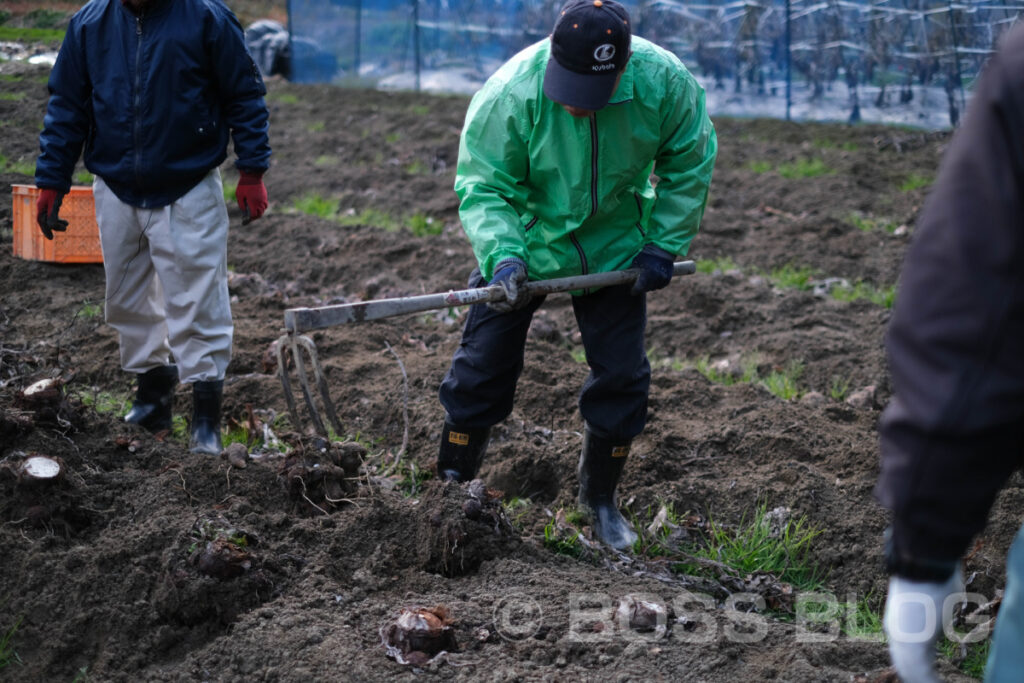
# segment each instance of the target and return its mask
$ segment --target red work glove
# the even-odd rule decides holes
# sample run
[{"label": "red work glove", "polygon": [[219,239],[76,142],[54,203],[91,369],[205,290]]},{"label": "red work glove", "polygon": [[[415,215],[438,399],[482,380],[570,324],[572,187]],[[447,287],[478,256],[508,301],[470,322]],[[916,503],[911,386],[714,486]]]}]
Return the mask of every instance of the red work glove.
[{"label": "red work glove", "polygon": [[64,232],[68,225],[68,221],[59,219],[59,212],[62,202],[63,194],[52,188],[41,188],[37,201],[37,221],[42,233],[49,240],[53,240],[53,231]]},{"label": "red work glove", "polygon": [[268,199],[267,192],[262,180],[262,174],[245,171],[241,171],[239,180],[236,190],[236,198],[244,216],[243,225],[261,217],[264,213],[268,205]]}]

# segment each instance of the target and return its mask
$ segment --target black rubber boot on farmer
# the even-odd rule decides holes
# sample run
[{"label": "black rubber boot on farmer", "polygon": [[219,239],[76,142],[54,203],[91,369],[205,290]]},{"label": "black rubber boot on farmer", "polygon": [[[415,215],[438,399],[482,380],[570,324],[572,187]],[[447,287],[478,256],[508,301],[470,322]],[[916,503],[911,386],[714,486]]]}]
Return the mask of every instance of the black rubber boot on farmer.
[{"label": "black rubber boot on farmer", "polygon": [[124,418],[126,422],[136,424],[154,433],[172,429],[172,410],[174,390],[178,381],[178,373],[176,365],[156,367],[138,375],[137,391],[131,408]]},{"label": "black rubber boot on farmer", "polygon": [[453,425],[446,421],[442,431],[437,468],[437,473],[440,479],[447,481],[467,482],[475,478],[483,461],[490,435],[491,427],[468,429]]},{"label": "black rubber boot on farmer", "polygon": [[595,435],[588,426],[585,430],[582,451],[578,467],[579,489],[579,505],[588,517],[597,538],[611,547],[621,550],[631,547],[638,537],[629,523],[618,510],[615,491],[628,456],[630,442],[617,442]]},{"label": "black rubber boot on farmer", "polygon": [[213,381],[198,381],[193,384],[193,409],[190,439],[190,452],[197,453],[219,455],[223,449],[221,440],[220,417],[223,388],[223,379]]}]

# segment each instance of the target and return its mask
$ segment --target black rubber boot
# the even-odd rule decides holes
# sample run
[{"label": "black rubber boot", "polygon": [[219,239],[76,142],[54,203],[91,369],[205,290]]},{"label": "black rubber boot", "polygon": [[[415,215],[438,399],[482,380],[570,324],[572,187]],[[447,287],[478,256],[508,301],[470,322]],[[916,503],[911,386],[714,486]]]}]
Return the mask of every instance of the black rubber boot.
[{"label": "black rubber boot", "polygon": [[629,523],[618,510],[615,491],[629,453],[629,442],[619,443],[597,436],[587,427],[584,433],[583,446],[578,468],[579,488],[579,505],[589,518],[597,538],[612,547],[621,550],[631,547],[638,537]]},{"label": "black rubber boot", "polygon": [[190,439],[190,452],[197,453],[219,455],[223,449],[221,440],[220,421],[220,416],[223,388],[223,379],[212,381],[198,381],[193,384],[193,410]]},{"label": "black rubber boot", "polygon": [[475,478],[483,461],[490,435],[491,427],[470,429],[462,428],[446,421],[443,427],[437,465],[437,473],[440,479],[448,481],[467,482]]},{"label": "black rubber boot", "polygon": [[138,375],[138,384],[135,398],[131,408],[124,418],[126,422],[136,424],[154,433],[172,429],[172,409],[174,390],[178,381],[177,367],[172,365],[153,368],[144,373]]}]

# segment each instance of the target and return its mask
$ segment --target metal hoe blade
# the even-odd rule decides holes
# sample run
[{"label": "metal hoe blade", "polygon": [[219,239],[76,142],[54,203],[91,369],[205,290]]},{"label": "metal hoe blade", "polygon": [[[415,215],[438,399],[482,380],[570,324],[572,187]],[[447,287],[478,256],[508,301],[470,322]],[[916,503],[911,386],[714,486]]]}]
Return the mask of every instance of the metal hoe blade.
[{"label": "metal hoe blade", "polygon": [[[322,410],[337,435],[343,433],[318,356],[314,342],[302,333],[349,323],[363,322],[448,307],[501,301],[505,299],[504,290],[498,285],[479,288],[424,295],[377,300],[313,308],[295,308],[285,310],[285,334],[278,339],[276,352],[280,377],[286,402],[294,425],[298,427],[301,423],[288,374],[286,352],[290,351],[302,393],[316,433],[328,437],[328,430],[320,414]],[[631,283],[638,277],[639,269],[625,270],[530,282],[525,286],[532,296],[571,291],[583,291],[594,288]],[[674,275],[687,275],[697,270],[693,261],[675,262]],[[319,393],[319,408],[306,371],[303,350],[308,358]]]}]

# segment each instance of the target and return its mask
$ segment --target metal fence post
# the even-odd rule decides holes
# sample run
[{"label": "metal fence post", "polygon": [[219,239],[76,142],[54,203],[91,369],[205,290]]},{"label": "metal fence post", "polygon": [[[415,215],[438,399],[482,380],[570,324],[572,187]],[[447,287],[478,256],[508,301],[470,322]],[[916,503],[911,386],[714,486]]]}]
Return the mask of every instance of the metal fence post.
[{"label": "metal fence post", "polygon": [[419,0],[411,0],[413,13],[413,31],[414,51],[415,73],[415,89],[417,93],[421,90],[421,56],[420,33],[419,8]]},{"label": "metal fence post", "polygon": [[785,21],[786,55],[785,63],[786,75],[786,120],[790,121],[791,97],[792,69],[791,22],[791,5],[790,0],[786,0],[785,5]]}]

